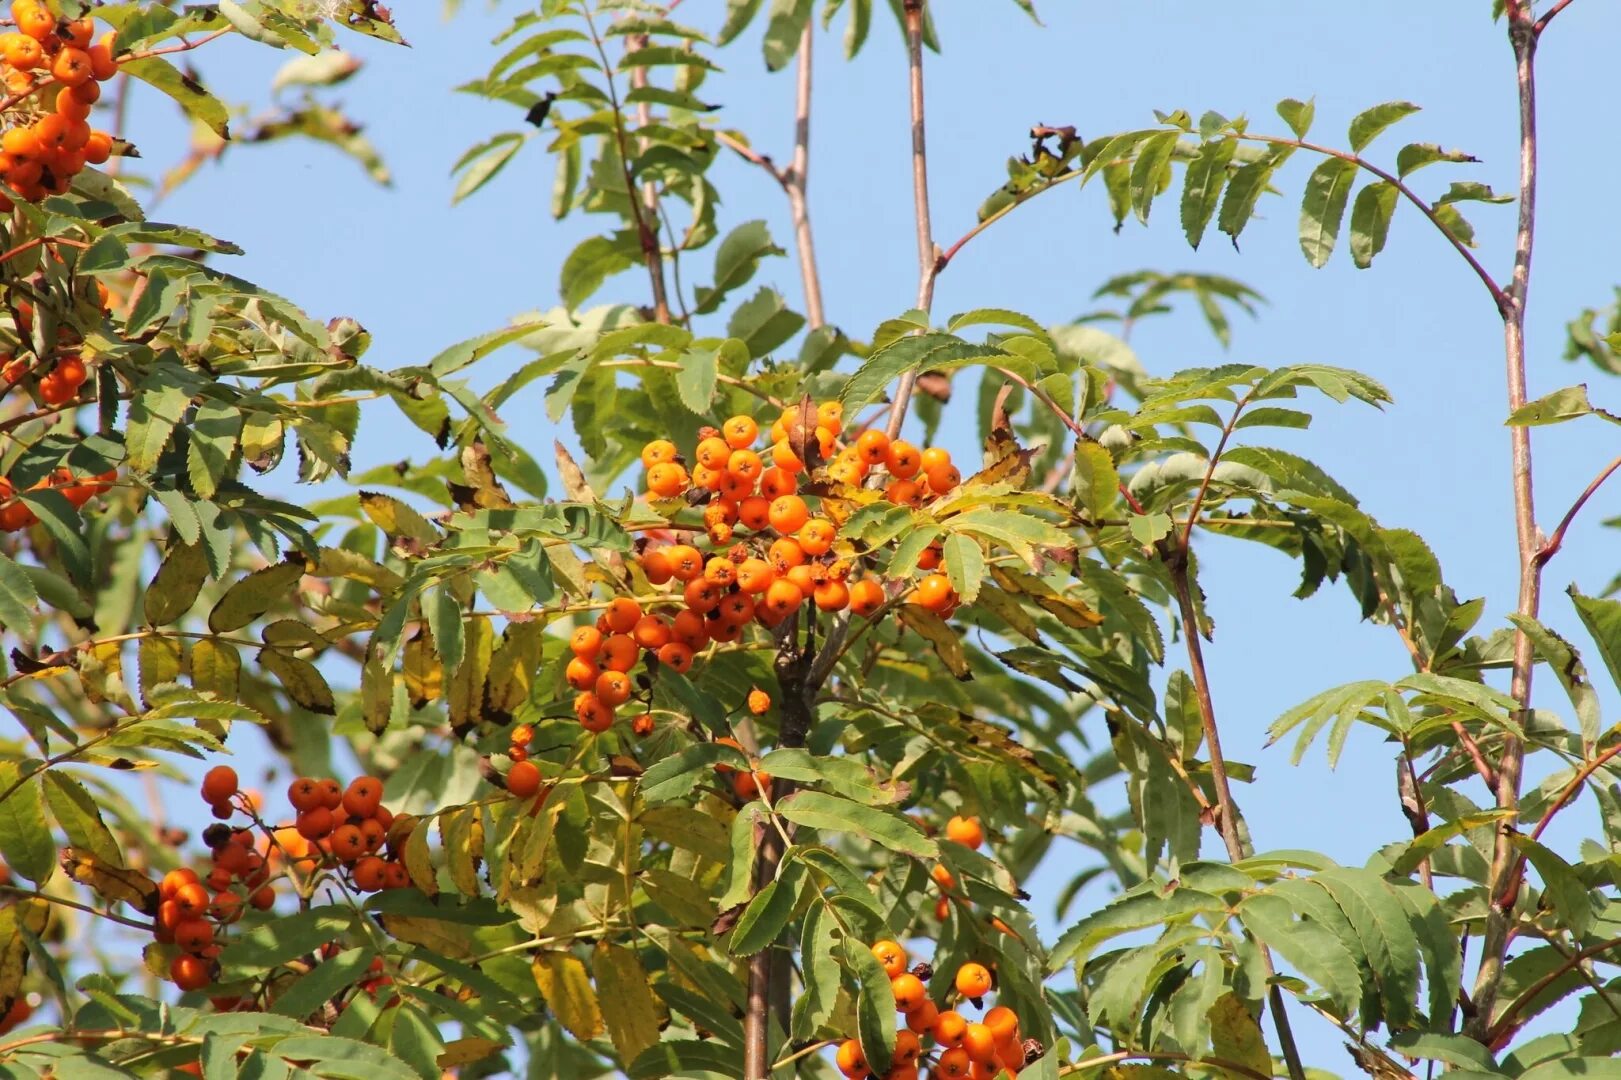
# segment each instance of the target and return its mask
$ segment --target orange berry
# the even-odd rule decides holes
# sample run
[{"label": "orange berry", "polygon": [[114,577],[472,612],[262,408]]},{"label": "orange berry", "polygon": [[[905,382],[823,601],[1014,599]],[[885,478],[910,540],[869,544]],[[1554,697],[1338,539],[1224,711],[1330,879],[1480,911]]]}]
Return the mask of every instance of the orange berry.
[{"label": "orange berry", "polygon": [[828,401],[820,404],[817,409],[816,423],[836,435],[842,425],[843,411],[843,403],[836,401]]},{"label": "orange berry", "polygon": [[930,545],[920,556],[918,562],[918,568],[927,571],[935,570],[940,566],[942,559],[942,548],[938,545]]},{"label": "orange berry", "polygon": [[94,20],[88,16],[65,22],[66,38],[75,48],[86,49],[91,45],[94,32]]},{"label": "orange berry", "polygon": [[931,469],[943,466],[950,466],[952,462],[950,453],[943,448],[931,447],[922,451],[920,458],[920,467],[926,472]]},{"label": "orange berry", "polygon": [[724,440],[717,437],[711,437],[700,441],[695,451],[695,458],[698,464],[705,468],[718,472],[724,472],[733,449]]},{"label": "orange berry", "polygon": [[308,777],[299,777],[292,782],[287,793],[288,800],[295,810],[301,812],[315,808],[321,804],[321,789],[318,781]]},{"label": "orange berry", "polygon": [[587,692],[578,696],[575,701],[575,713],[582,727],[593,733],[605,732],[613,725],[614,711],[598,699],[595,693]]},{"label": "orange berry", "polygon": [[751,490],[754,483],[758,481],[764,470],[763,462],[757,453],[748,449],[738,449],[731,452],[726,462],[725,471],[732,476],[747,481]]},{"label": "orange berry", "polygon": [[855,444],[856,453],[861,460],[870,467],[887,464],[890,440],[886,433],[880,430],[870,429],[861,433]]},{"label": "orange berry", "polygon": [[[755,600],[749,595],[740,592],[726,595],[716,609],[716,613],[725,626],[739,628],[754,617],[757,609]],[[733,640],[733,638],[716,636],[716,640]]]},{"label": "orange berry", "polygon": [[884,496],[886,500],[897,505],[912,506],[918,506],[923,502],[925,494],[923,487],[909,480],[895,480],[884,489]]},{"label": "orange berry", "polygon": [[[76,96],[78,87],[63,87],[56,96],[56,110],[59,114],[77,121],[84,121],[90,114],[90,103],[81,100]],[[81,85],[97,86],[93,81]]]},{"label": "orange berry", "polygon": [[373,892],[381,890],[385,883],[385,860],[375,855],[367,855],[356,862],[352,874],[356,887],[364,891]]},{"label": "orange berry", "polygon": [[932,1000],[925,1000],[919,1007],[906,1014],[906,1025],[909,1030],[921,1034],[932,1033],[938,1021],[940,1014],[938,1009]]},{"label": "orange berry", "polygon": [[298,814],[296,821],[296,826],[300,835],[309,840],[321,840],[330,835],[335,827],[333,813],[322,804]]},{"label": "orange berry", "polygon": [[676,615],[671,625],[674,642],[685,645],[690,653],[702,648],[708,644],[709,638],[704,619],[700,613],[689,610],[683,610]]},{"label": "orange berry", "polygon": [[942,923],[946,921],[950,914],[950,903],[948,899],[942,896],[936,900],[934,911],[935,918]]},{"label": "orange berry", "polygon": [[116,59],[116,32],[109,31],[87,50],[91,62],[93,75],[96,80],[104,82],[117,74],[118,66]]},{"label": "orange berry", "polygon": [[571,688],[578,690],[584,690],[593,688],[600,670],[595,662],[579,657],[573,657],[565,668],[565,680]]},{"label": "orange berry", "polygon": [[525,761],[514,764],[509,770],[506,777],[506,785],[509,792],[518,798],[527,798],[533,796],[540,789],[542,778],[540,771],[533,762]]},{"label": "orange berry", "polygon": [[655,651],[671,640],[671,631],[668,623],[660,616],[649,614],[643,616],[632,629],[631,636],[638,646],[644,649]]},{"label": "orange berry", "polygon": [[900,1012],[908,1013],[917,1008],[928,998],[925,986],[917,976],[905,972],[891,978],[891,984],[896,1006]]},{"label": "orange berry", "polygon": [[747,707],[752,714],[758,716],[766,714],[771,709],[771,698],[767,693],[757,688],[750,690],[747,699]]},{"label": "orange berry", "polygon": [[699,463],[691,472],[692,482],[696,487],[712,491],[718,491],[725,479],[726,474],[724,468],[718,469],[711,468]]},{"label": "orange berry", "polygon": [[784,495],[772,501],[769,511],[769,520],[772,527],[780,533],[786,535],[795,533],[805,524],[809,517],[809,512],[804,500],[797,495]]},{"label": "orange berry", "polygon": [[909,479],[917,474],[922,467],[920,453],[916,447],[902,440],[894,440],[889,444],[884,463],[889,473],[897,479]]},{"label": "orange berry", "polygon": [[514,728],[510,734],[510,741],[514,746],[526,747],[531,744],[534,736],[533,728],[527,724],[520,724]]},{"label": "orange berry", "polygon": [[211,923],[203,919],[191,918],[183,921],[173,929],[174,943],[186,952],[198,954],[214,943],[214,929]]},{"label": "orange berry", "polygon": [[20,31],[37,40],[42,41],[55,30],[55,18],[43,5],[33,2],[25,2],[18,0],[12,4],[12,13],[14,21]]},{"label": "orange berry", "polygon": [[755,532],[761,531],[769,525],[769,513],[770,499],[762,495],[748,495],[739,502],[737,510],[737,523]]},{"label": "orange berry", "polygon": [[967,1022],[964,1017],[954,1010],[940,1011],[932,1032],[936,1042],[945,1047],[956,1047],[960,1045],[966,1032]]},{"label": "orange berry", "polygon": [[919,582],[912,595],[911,600],[932,611],[941,611],[955,602],[955,594],[947,577],[942,574],[934,573],[926,576]]},{"label": "orange berry", "polygon": [[616,633],[607,638],[599,657],[602,668],[620,672],[628,672],[634,667],[640,655],[640,651],[634,639],[628,634]]},{"label": "orange berry", "polygon": [[595,690],[596,697],[605,707],[614,708],[628,700],[633,688],[630,678],[625,672],[609,670],[601,673],[596,681]]},{"label": "orange berry", "polygon": [[58,52],[51,66],[53,76],[61,83],[67,86],[76,86],[93,79],[93,68],[91,59],[86,50],[75,47],[65,47]]},{"label": "orange berry", "polygon": [[627,634],[632,630],[643,614],[640,604],[630,597],[616,597],[609,605],[606,611],[606,619],[609,627],[614,633]]},{"label": "orange berry", "polygon": [[666,551],[671,566],[673,579],[683,582],[689,582],[702,574],[704,563],[703,555],[695,548],[689,545],[679,544],[670,546]]},{"label": "orange berry", "polygon": [[661,548],[650,548],[644,552],[640,558],[640,564],[650,583],[656,586],[666,584],[673,577],[673,570],[670,564],[667,552]]},{"label": "orange berry", "polygon": [[984,843],[985,834],[977,817],[954,816],[946,823],[945,832],[947,839],[976,850]]},{"label": "orange berry", "polygon": [[739,799],[747,801],[758,796],[762,790],[768,788],[772,781],[771,774],[761,770],[740,772],[734,777],[732,786],[735,794]]},{"label": "orange berry", "polygon": [[814,557],[822,555],[829,551],[837,534],[836,527],[829,521],[819,518],[807,521],[798,532],[797,536],[801,549],[806,555]]},{"label": "orange berry", "polygon": [[180,989],[187,992],[199,990],[213,983],[212,966],[210,962],[194,955],[182,954],[173,959],[170,969],[170,979]]},{"label": "orange berry", "polygon": [[343,787],[333,778],[323,778],[319,781],[322,806],[331,811],[338,811],[342,803]]},{"label": "orange berry", "polygon": [[906,972],[908,956],[903,946],[893,940],[882,940],[871,946],[871,951],[889,977],[893,979]]},{"label": "orange berry", "polygon": [[750,557],[739,564],[737,570],[737,583],[740,589],[747,593],[760,593],[768,589],[776,577],[776,573],[768,562],[764,560]]},{"label": "orange berry", "polygon": [[659,648],[657,655],[660,663],[670,668],[679,674],[683,674],[691,668],[694,656],[693,650],[688,644],[678,641],[673,641]]},{"label": "orange berry", "polygon": [[386,839],[386,827],[377,817],[366,817],[358,821],[358,825],[365,843],[365,847],[368,852],[375,852],[382,847]]},{"label": "orange berry", "polygon": [[789,570],[804,563],[806,558],[805,554],[797,540],[785,536],[772,543],[768,551],[768,558],[771,566],[778,575],[786,574]]},{"label": "orange berry", "polygon": [[204,801],[213,804],[227,801],[237,793],[239,786],[238,776],[233,768],[227,765],[220,765],[212,768],[205,774],[201,786],[201,794]]},{"label": "orange berry", "polygon": [[794,452],[789,443],[785,439],[774,442],[771,452],[771,458],[775,468],[789,474],[796,474],[804,470],[804,463]]},{"label": "orange berry", "polygon": [[921,1041],[916,1033],[908,1029],[897,1030],[893,1058],[895,1066],[903,1068],[914,1065],[918,1060],[921,1054]]},{"label": "orange berry", "polygon": [[670,462],[657,464],[647,471],[646,480],[649,491],[660,497],[669,498],[681,495],[688,486],[690,479],[685,469],[678,464]]},{"label": "orange berry", "polygon": [[978,1063],[989,1064],[995,1061],[997,1052],[995,1036],[986,1024],[970,1022],[966,1025],[962,1045],[971,1059]]},{"label": "orange berry", "polygon": [[683,593],[683,597],[689,608],[700,614],[707,614],[717,608],[725,595],[725,587],[707,579],[701,578],[688,583]]},{"label": "orange berry", "polygon": [[850,1080],[864,1080],[870,1070],[859,1041],[855,1039],[846,1039],[838,1048],[836,1052],[835,1063],[841,1074]]},{"label": "orange berry", "polygon": [[840,580],[829,579],[815,585],[813,593],[813,600],[819,610],[830,612],[842,611],[849,606],[851,597],[849,588]]},{"label": "orange berry", "polygon": [[752,447],[758,436],[758,426],[753,419],[745,415],[738,415],[730,418],[722,426],[722,435],[728,445],[735,450]]},{"label": "orange berry", "polygon": [[761,495],[769,501],[795,493],[798,487],[797,479],[793,473],[779,468],[773,468],[765,471],[760,477],[759,486]]},{"label": "orange berry", "polygon": [[961,474],[954,466],[946,465],[925,471],[926,476],[930,490],[937,494],[953,490],[961,481]]},{"label": "orange berry", "polygon": [[369,818],[380,806],[382,795],[382,783],[375,778],[364,776],[357,778],[350,783],[345,791],[342,801],[343,808],[351,815],[358,818]]},{"label": "orange berry", "polygon": [[1018,1016],[1008,1007],[999,1005],[986,1012],[982,1022],[991,1032],[997,1043],[1004,1043],[1012,1039],[1017,1035],[1019,1028]]},{"label": "orange berry", "polygon": [[334,828],[328,842],[330,851],[342,861],[351,862],[367,854],[365,837],[357,825],[347,823]]},{"label": "orange berry", "polygon": [[264,885],[253,892],[249,898],[250,905],[260,911],[268,910],[274,905],[276,894],[274,888],[269,885]]},{"label": "orange berry", "polygon": [[954,888],[956,884],[956,879],[949,869],[942,864],[937,863],[931,870],[931,878],[943,889],[949,890]]},{"label": "orange berry", "polygon": [[988,968],[972,961],[964,964],[959,968],[955,978],[955,985],[958,992],[968,998],[980,998],[992,990],[992,978]]},{"label": "orange berry", "polygon": [[865,617],[872,616],[885,602],[886,596],[882,587],[875,579],[864,578],[849,585],[849,600],[851,609],[857,614]]},{"label": "orange berry", "polygon": [[652,734],[655,728],[655,719],[650,713],[642,713],[634,718],[632,722],[632,732],[638,736],[646,736]]},{"label": "orange berry", "polygon": [[574,631],[569,640],[569,647],[576,657],[587,658],[595,658],[599,652],[602,646],[604,635],[593,626],[581,626]]},{"label": "orange berry", "polygon": [[195,918],[203,916],[210,905],[210,897],[208,891],[200,881],[194,880],[180,886],[175,892],[173,900],[180,915]]},{"label": "orange berry", "polygon": [[644,445],[640,457],[644,468],[651,469],[657,465],[675,462],[679,451],[673,442],[663,439],[655,439]]},{"label": "orange berry", "polygon": [[765,593],[763,602],[760,606],[767,614],[782,618],[796,610],[804,599],[804,593],[793,582],[783,579],[779,579],[771,584]]},{"label": "orange berry", "polygon": [[728,587],[736,582],[737,565],[730,559],[718,556],[708,560],[705,566],[704,579],[723,587]]}]

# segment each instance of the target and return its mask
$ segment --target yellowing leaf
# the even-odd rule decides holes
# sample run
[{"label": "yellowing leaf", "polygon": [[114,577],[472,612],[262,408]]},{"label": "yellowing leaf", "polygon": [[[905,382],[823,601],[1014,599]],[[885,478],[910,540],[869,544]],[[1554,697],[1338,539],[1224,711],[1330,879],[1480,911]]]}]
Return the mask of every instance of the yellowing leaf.
[{"label": "yellowing leaf", "polygon": [[367,517],[391,538],[404,537],[424,545],[435,545],[441,540],[442,534],[418,512],[398,499],[381,493],[362,491],[359,496],[360,507]]},{"label": "yellowing leaf", "polygon": [[158,637],[146,637],[139,641],[137,651],[139,686],[143,703],[151,707],[153,688],[166,683],[172,683],[178,679],[182,661],[182,643],[178,638]]},{"label": "yellowing leaf", "polygon": [[470,616],[463,625],[464,651],[462,660],[451,677],[447,697],[449,718],[453,731],[459,736],[467,732],[483,718],[483,704],[494,639],[494,630],[489,616]]},{"label": "yellowing leaf", "polygon": [[622,1061],[633,1061],[644,1051],[658,1042],[665,1015],[663,1007],[653,993],[646,973],[635,952],[630,949],[599,942],[593,952],[593,970],[598,994],[611,1005],[606,1014],[608,1033]]},{"label": "yellowing leaf", "polygon": [[580,1041],[589,1040],[603,1033],[604,1023],[597,997],[582,961],[571,953],[551,951],[538,954],[532,962],[532,971],[541,994],[563,1028]]},{"label": "yellowing leaf", "polygon": [[414,885],[431,898],[439,893],[438,883],[429,848],[429,838],[430,830],[419,823],[411,832],[404,846],[403,862]]},{"label": "yellowing leaf", "polygon": [[36,898],[22,898],[0,910],[0,1010],[8,1010],[19,995],[29,956],[29,948],[25,934],[37,937],[43,934],[49,918],[50,906],[47,901]]},{"label": "yellowing leaf", "polygon": [[[1207,1011],[1215,1057],[1244,1065],[1261,1074],[1272,1075],[1273,1071],[1271,1055],[1257,1022],[1239,997],[1229,992],[1217,999]],[[1217,1070],[1234,1080],[1244,1080],[1244,1074],[1229,1070]]]},{"label": "yellowing leaf", "polygon": [[936,613],[917,604],[904,604],[899,609],[899,616],[905,625],[928,641],[941,661],[955,678],[966,681],[972,677],[964,645],[954,630]]},{"label": "yellowing leaf", "polygon": [[314,665],[307,661],[272,648],[265,648],[257,654],[257,662],[275,677],[293,702],[309,711],[325,715],[334,715],[336,711],[333,694],[325,679]]},{"label": "yellowing leaf", "polygon": [[501,644],[491,658],[485,688],[485,706],[492,720],[508,719],[527,700],[536,674],[541,664],[545,625],[541,619],[528,622],[510,622],[504,631]]},{"label": "yellowing leaf", "polygon": [[425,628],[420,634],[404,645],[402,670],[412,707],[419,708],[442,696],[443,672],[432,644],[431,636]]},{"label": "yellowing leaf", "polygon": [[211,694],[222,700],[236,700],[239,691],[241,662],[237,648],[229,643],[207,638],[194,641],[191,649],[190,670],[192,684],[198,691]]},{"label": "yellowing leaf", "polygon": [[223,634],[242,628],[266,612],[280,600],[284,600],[305,572],[303,558],[295,557],[287,561],[254,571],[233,584],[223,595],[209,614],[208,625],[212,633]]},{"label": "yellowing leaf", "polygon": [[441,841],[451,879],[458,891],[467,896],[476,896],[480,894],[478,868],[482,860],[484,844],[483,827],[477,808],[463,807],[440,815]]},{"label": "yellowing leaf", "polygon": [[70,847],[62,851],[61,866],[73,880],[88,887],[108,902],[122,902],[145,914],[152,915],[157,912],[159,901],[158,885],[140,871],[124,868],[99,858],[88,850]]},{"label": "yellowing leaf", "polygon": [[482,1061],[500,1051],[504,1044],[491,1039],[475,1036],[469,1036],[446,1042],[444,1050],[435,1058],[435,1064],[442,1069],[448,1070]]},{"label": "yellowing leaf", "polygon": [[144,613],[147,623],[153,626],[164,626],[179,619],[190,610],[207,578],[208,566],[206,554],[200,544],[186,544],[175,539],[170,545],[158,570],[144,596]]}]

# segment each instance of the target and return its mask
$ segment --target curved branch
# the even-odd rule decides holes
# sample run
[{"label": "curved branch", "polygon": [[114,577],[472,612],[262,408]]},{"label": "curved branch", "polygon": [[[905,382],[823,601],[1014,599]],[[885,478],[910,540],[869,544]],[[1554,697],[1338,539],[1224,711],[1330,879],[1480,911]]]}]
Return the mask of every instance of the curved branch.
[{"label": "curved branch", "polygon": [[1562,547],[1565,535],[1574,519],[1586,503],[1604,482],[1621,467],[1621,456],[1618,456],[1607,465],[1587,486],[1577,498],[1561,520],[1553,533],[1536,553],[1535,562],[1539,568],[1545,565]]}]

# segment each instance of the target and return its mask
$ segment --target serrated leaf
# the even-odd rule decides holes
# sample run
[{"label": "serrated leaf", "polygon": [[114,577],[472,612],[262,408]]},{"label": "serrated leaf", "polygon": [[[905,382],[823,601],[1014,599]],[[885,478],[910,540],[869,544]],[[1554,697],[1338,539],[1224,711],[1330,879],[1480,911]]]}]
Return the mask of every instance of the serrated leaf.
[{"label": "serrated leaf", "polygon": [[1197,250],[1208,224],[1218,209],[1221,195],[1228,177],[1228,168],[1239,144],[1236,139],[1223,137],[1206,141],[1186,169],[1181,207],[1181,223],[1190,246]]},{"label": "serrated leaf", "polygon": [[120,71],[149,84],[177,102],[188,116],[202,123],[222,139],[229,139],[229,113],[225,105],[203,88],[192,76],[181,71],[162,56],[150,56],[143,59],[120,61]]},{"label": "serrated leaf", "polygon": [[237,698],[240,687],[241,664],[240,655],[235,644],[204,638],[193,642],[189,667],[193,687],[200,692],[211,694],[222,700],[233,700]]},{"label": "serrated leaf", "polygon": [[599,941],[593,951],[593,972],[599,996],[613,1005],[604,1013],[609,1036],[621,1061],[631,1061],[658,1042],[667,1015],[651,990],[651,982],[636,953],[631,949]]},{"label": "serrated leaf", "polygon": [[1304,139],[1310,130],[1315,114],[1314,100],[1302,101],[1290,98],[1280,101],[1276,107],[1277,113],[1289,126],[1297,138]]},{"label": "serrated leaf", "polygon": [[605,1026],[597,997],[582,961],[571,953],[554,951],[537,953],[531,964],[532,973],[543,998],[562,1027],[577,1039],[590,1040],[602,1034]]},{"label": "serrated leaf", "polygon": [[895,1046],[896,1006],[889,978],[867,944],[852,937],[846,937],[843,943],[844,962],[855,973],[858,990],[856,1006],[857,1034],[866,1060],[875,1074],[882,1075],[890,1070]]},{"label": "serrated leaf", "polygon": [[675,376],[676,387],[682,404],[690,411],[700,416],[707,414],[714,398],[719,366],[718,352],[714,349],[694,347],[685,351],[678,360],[680,367]]},{"label": "serrated leaf", "polygon": [[1309,264],[1318,269],[1325,265],[1335,246],[1357,169],[1354,163],[1337,158],[1329,158],[1318,165],[1309,178],[1303,196],[1299,228],[1300,246]]},{"label": "serrated leaf", "polygon": [[[1271,1076],[1273,1072],[1271,1054],[1255,1017],[1237,994],[1229,992],[1216,999],[1206,1013],[1215,1057],[1247,1066],[1255,1072]],[[1232,1080],[1242,1080],[1245,1074],[1227,1070],[1217,1070]]]},{"label": "serrated leaf", "polygon": [[954,533],[948,535],[942,546],[942,556],[941,563],[955,592],[963,603],[972,603],[977,599],[981,585],[986,575],[986,563],[984,553],[979,542],[964,534]]},{"label": "serrated leaf", "polygon": [[1420,107],[1412,103],[1403,101],[1393,101],[1371,107],[1354,117],[1349,126],[1348,137],[1353,152],[1359,153],[1387,128],[1406,117],[1420,111]]},{"label": "serrated leaf", "polygon": [[925,835],[912,818],[894,811],[863,805],[852,800],[822,792],[801,790],[782,800],[777,809],[782,817],[806,827],[836,832],[855,833],[902,854],[923,858],[935,857],[938,853],[937,843]]},{"label": "serrated leaf", "polygon": [[336,715],[335,701],[329,685],[318,669],[311,663],[275,648],[266,648],[257,653],[256,662],[273,675],[293,702],[306,710],[325,715]]},{"label": "serrated leaf", "polygon": [[137,667],[140,693],[144,703],[151,707],[154,703],[154,690],[178,680],[182,666],[182,644],[179,639],[171,637],[145,637],[140,640],[137,647]]},{"label": "serrated leaf", "polygon": [[908,603],[898,608],[898,614],[903,624],[928,642],[944,666],[955,678],[965,681],[973,677],[963,643],[958,635],[940,615],[920,605]]},{"label": "serrated leaf", "polygon": [[147,624],[159,627],[169,625],[184,616],[195,603],[208,574],[208,559],[201,545],[183,543],[178,538],[171,541],[157,572],[144,595],[144,613]]},{"label": "serrated leaf", "polygon": [[55,869],[57,850],[46,817],[42,777],[31,775],[25,782],[22,777],[40,770],[40,762],[25,761],[0,761],[0,790],[8,793],[0,802],[0,856],[11,871],[38,885],[43,885]]},{"label": "serrated leaf", "polygon": [[462,172],[452,194],[452,204],[459,203],[480,189],[498,174],[524,144],[527,138],[524,133],[508,132],[498,135],[470,151],[457,164],[453,172]]},{"label": "serrated leaf", "polygon": [[305,564],[302,557],[295,556],[290,560],[259,569],[238,580],[224,593],[211,611],[208,620],[209,629],[215,634],[223,634],[242,628],[263,615],[279,601],[284,601],[305,572]]},{"label": "serrated leaf", "polygon": [[33,619],[33,610],[38,600],[36,588],[32,581],[20,566],[4,554],[0,554],[0,626],[11,631],[21,637],[26,638]]},{"label": "serrated leaf", "polygon": [[93,856],[103,864],[120,869],[124,867],[123,855],[116,839],[103,821],[101,810],[95,799],[85,786],[61,769],[51,769],[43,774],[43,794],[54,819],[67,836],[71,845]]},{"label": "serrated leaf", "polygon": [[1594,640],[1604,661],[1614,685],[1621,689],[1621,600],[1584,596],[1573,584],[1567,591],[1582,623]]},{"label": "serrated leaf", "polygon": [[1398,189],[1389,181],[1379,181],[1366,185],[1358,194],[1353,204],[1351,220],[1350,249],[1354,264],[1359,268],[1369,268],[1374,257],[1382,251],[1386,242],[1389,226],[1399,195]]}]

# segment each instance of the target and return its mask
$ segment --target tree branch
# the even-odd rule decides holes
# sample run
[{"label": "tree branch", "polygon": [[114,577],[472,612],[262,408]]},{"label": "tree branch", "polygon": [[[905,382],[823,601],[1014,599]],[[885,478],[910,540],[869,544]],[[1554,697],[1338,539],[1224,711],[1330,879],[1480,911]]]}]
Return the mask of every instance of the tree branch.
[{"label": "tree branch", "polygon": [[1613,460],[1592,480],[1578,497],[1560,521],[1553,533],[1540,548],[1535,557],[1537,568],[1543,567],[1561,548],[1567,531],[1574,519],[1586,503],[1604,482],[1621,467],[1621,455]]},{"label": "tree branch", "polygon": [[792,163],[783,182],[791,210],[803,286],[808,327],[814,331],[825,323],[822,293],[810,222],[807,197],[813,64],[813,21],[807,21],[800,44],[797,61],[795,139]]},{"label": "tree branch", "polygon": [[[1510,413],[1526,404],[1525,320],[1535,229],[1537,163],[1537,138],[1534,64],[1536,37],[1527,5],[1517,0],[1509,4],[1509,34],[1515,58],[1520,140],[1519,209],[1512,279],[1502,304],[1506,377]],[[1490,1026],[1510,939],[1511,914],[1525,867],[1515,840],[1524,754],[1523,741],[1511,735],[1505,737],[1497,768],[1497,808],[1508,812],[1499,824],[1487,885],[1488,906],[1481,957],[1472,996],[1475,1009],[1466,1032],[1486,1044],[1491,1040]],[[1542,564],[1538,559],[1542,546],[1535,521],[1530,428],[1511,427],[1512,482],[1516,536],[1520,564],[1517,613],[1534,620],[1539,612]],[[1522,724],[1532,707],[1533,645],[1524,630],[1515,631],[1510,693],[1518,704]]]},{"label": "tree branch", "polygon": [[1535,22],[1533,29],[1534,34],[1540,36],[1552,19],[1568,6],[1573,0],[1560,0]]},{"label": "tree branch", "polygon": [[1592,957],[1621,946],[1621,936],[1607,940],[1577,951],[1557,967],[1532,983],[1506,1007],[1499,1021],[1489,1029],[1485,1041],[1494,1046],[1504,1035],[1511,1034],[1516,1028],[1513,1021],[1516,1014],[1548,987],[1573,968]]},{"label": "tree branch", "polygon": [[[931,308],[937,269],[936,246],[933,239],[928,188],[926,137],[922,57],[922,29],[925,0],[903,0],[908,57],[912,147],[912,173],[919,265],[918,308],[927,313]],[[892,440],[899,435],[916,383],[917,371],[909,370],[901,376],[889,413],[885,431]]]}]

